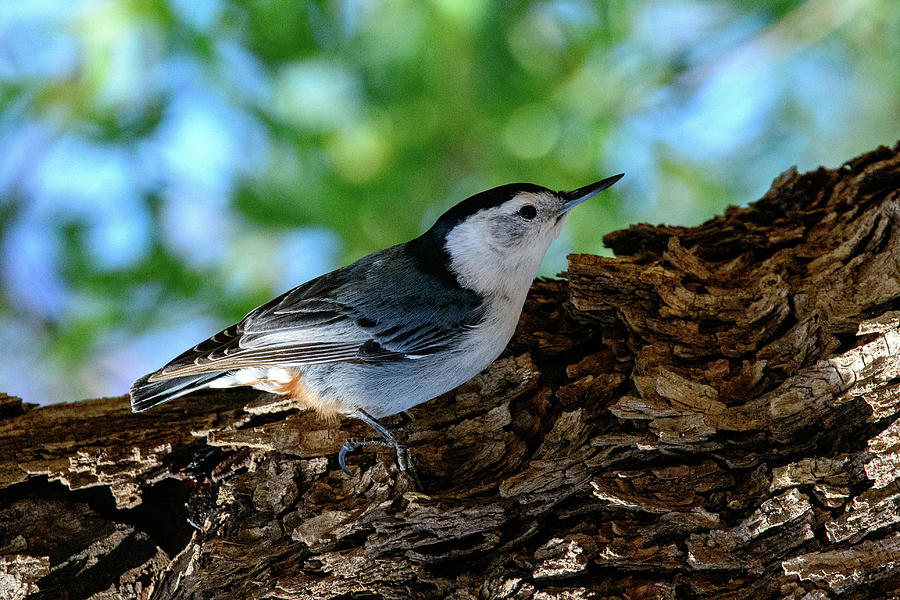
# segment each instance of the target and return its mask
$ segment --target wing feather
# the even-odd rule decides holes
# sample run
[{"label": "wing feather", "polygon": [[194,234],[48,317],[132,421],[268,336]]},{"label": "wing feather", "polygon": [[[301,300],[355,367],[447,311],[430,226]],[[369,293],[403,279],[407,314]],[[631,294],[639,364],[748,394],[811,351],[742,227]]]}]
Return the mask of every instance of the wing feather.
[{"label": "wing feather", "polygon": [[468,328],[476,326],[485,314],[480,297],[467,290],[451,290],[440,304],[421,294],[431,282],[423,280],[423,272],[410,268],[410,259],[399,246],[380,252],[392,255],[381,261],[376,259],[366,264],[355,263],[322,276],[293,289],[252,311],[240,322],[227,328],[180,355],[147,379],[153,381],[258,366],[292,366],[354,361],[376,363],[419,358],[449,347]]}]

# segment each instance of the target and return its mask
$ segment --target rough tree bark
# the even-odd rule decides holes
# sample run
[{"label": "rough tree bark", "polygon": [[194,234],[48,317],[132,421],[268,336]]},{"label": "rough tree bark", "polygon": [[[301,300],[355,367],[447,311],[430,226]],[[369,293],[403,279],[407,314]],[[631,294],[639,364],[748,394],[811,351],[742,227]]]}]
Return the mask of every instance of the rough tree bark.
[{"label": "rough tree bark", "polygon": [[351,457],[355,477],[339,472],[334,456],[345,437],[368,433],[358,422],[330,426],[270,396],[230,391],[183,399],[145,414],[132,415],[125,397],[33,408],[7,396],[0,406],[0,598],[512,598],[873,598],[900,593],[900,324],[900,146],[872,151],[835,170],[781,174],[763,199],[694,228],[638,226],[605,237],[618,258],[571,255],[566,281],[537,281],[508,353],[475,380],[390,422],[408,441],[428,490],[418,494],[394,466],[390,451],[368,450]]}]

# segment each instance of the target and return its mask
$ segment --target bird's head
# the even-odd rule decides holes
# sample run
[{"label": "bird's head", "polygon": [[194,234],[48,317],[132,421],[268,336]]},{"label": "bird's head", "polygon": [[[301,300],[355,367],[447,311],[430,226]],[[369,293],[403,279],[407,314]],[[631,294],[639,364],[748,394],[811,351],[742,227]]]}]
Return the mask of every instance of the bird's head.
[{"label": "bird's head", "polygon": [[442,245],[450,271],[461,285],[484,295],[498,294],[524,296],[537,273],[542,260],[552,241],[559,235],[568,214],[576,206],[611,186],[624,175],[620,174],[575,190],[558,192],[537,185],[524,183],[504,185],[476,194],[459,203],[441,216],[426,236],[435,243]]}]

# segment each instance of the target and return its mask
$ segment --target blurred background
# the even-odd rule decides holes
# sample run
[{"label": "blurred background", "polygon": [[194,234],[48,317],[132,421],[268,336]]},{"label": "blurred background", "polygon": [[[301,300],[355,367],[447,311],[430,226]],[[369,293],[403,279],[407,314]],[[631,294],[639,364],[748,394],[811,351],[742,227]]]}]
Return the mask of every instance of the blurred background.
[{"label": "blurred background", "polygon": [[691,225],[763,195],[772,179],[788,167],[833,167],[863,151],[900,139],[900,3],[895,0],[721,1],[647,0],[492,2],[485,0],[10,0],[0,4],[0,391],[43,403],[126,393],[131,382],[283,290],[377,249],[415,237],[450,205],[477,191],[508,182],[528,181],[559,189],[578,187],[623,170],[628,175],[609,192],[580,207],[544,264],[544,275],[562,271],[569,251],[603,253],[602,235],[637,221]]}]

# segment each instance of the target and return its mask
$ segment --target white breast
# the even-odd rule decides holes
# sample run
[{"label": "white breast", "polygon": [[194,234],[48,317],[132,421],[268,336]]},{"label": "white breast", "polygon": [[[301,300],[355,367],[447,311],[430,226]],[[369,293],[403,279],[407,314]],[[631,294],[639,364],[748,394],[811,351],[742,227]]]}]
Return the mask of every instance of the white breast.
[{"label": "white breast", "polygon": [[469,374],[467,380],[485,368],[503,352],[515,332],[526,294],[520,293],[510,297],[496,298],[490,303],[484,319],[480,325],[469,332],[461,345],[462,352],[460,360],[464,363],[463,368]]}]

